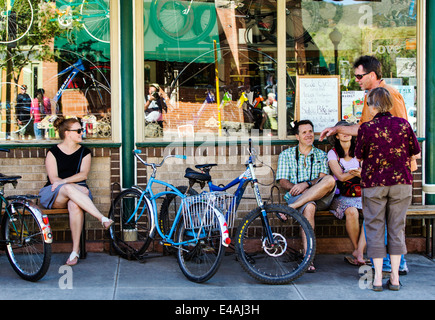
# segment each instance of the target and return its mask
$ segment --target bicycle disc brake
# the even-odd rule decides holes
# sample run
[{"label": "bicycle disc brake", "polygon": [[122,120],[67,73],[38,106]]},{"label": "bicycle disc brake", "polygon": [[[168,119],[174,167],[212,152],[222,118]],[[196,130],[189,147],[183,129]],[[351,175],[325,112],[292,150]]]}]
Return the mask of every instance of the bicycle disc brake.
[{"label": "bicycle disc brake", "polygon": [[287,242],[285,238],[280,234],[276,233],[273,233],[273,235],[274,243],[270,244],[267,238],[264,239],[262,245],[263,245],[263,249],[269,256],[276,257],[283,255],[286,252],[287,248]]}]

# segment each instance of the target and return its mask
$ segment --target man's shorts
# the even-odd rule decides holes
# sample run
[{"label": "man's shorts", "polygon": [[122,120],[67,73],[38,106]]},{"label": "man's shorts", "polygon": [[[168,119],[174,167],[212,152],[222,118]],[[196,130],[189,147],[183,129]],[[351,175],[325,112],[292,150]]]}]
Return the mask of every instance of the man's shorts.
[{"label": "man's shorts", "polygon": [[[330,206],[335,195],[336,187],[336,185],[333,190],[322,198],[318,200],[308,202],[302,206],[296,209],[302,215],[307,205],[311,203],[315,205],[316,207],[316,211],[319,211],[328,210]],[[286,196],[286,200],[289,205],[296,201],[302,194],[295,196],[289,194]]]}]

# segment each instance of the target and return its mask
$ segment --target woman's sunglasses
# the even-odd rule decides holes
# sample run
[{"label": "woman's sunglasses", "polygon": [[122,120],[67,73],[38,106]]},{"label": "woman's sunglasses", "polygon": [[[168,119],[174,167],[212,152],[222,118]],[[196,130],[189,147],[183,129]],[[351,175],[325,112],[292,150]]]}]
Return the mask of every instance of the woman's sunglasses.
[{"label": "woman's sunglasses", "polygon": [[79,128],[81,129],[67,130],[65,131],[73,131],[79,133],[77,134],[81,134],[84,130],[83,128]]},{"label": "woman's sunglasses", "polygon": [[359,80],[360,80],[365,76],[369,74],[370,72],[363,74],[355,74],[355,78]]}]

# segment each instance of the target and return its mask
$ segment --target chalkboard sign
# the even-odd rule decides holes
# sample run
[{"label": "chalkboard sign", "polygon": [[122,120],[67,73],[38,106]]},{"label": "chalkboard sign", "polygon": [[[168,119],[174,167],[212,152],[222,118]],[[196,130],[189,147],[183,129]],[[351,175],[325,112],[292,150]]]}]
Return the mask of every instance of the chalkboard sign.
[{"label": "chalkboard sign", "polygon": [[316,133],[320,133],[325,128],[334,126],[341,118],[340,97],[340,76],[317,76],[309,75],[307,76],[297,76],[297,83],[296,108],[296,120],[311,120],[314,125],[314,129]]}]

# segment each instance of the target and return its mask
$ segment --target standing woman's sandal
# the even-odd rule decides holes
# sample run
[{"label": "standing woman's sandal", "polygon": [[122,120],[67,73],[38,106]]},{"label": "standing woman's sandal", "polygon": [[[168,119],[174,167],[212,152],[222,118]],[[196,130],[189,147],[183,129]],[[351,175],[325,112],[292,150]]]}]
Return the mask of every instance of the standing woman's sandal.
[{"label": "standing woman's sandal", "polygon": [[101,221],[102,225],[105,230],[108,230],[110,227],[114,222],[114,221],[104,216],[103,216]]},{"label": "standing woman's sandal", "polygon": [[78,263],[79,255],[77,252],[73,251],[72,251],[68,259],[65,264],[69,266],[73,266],[77,264]]}]

